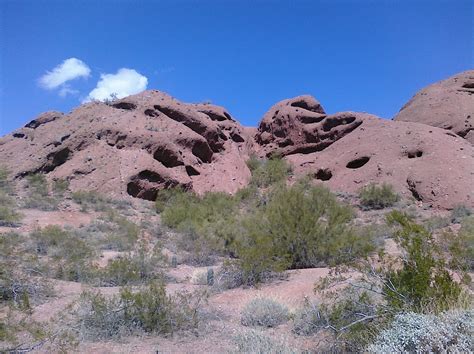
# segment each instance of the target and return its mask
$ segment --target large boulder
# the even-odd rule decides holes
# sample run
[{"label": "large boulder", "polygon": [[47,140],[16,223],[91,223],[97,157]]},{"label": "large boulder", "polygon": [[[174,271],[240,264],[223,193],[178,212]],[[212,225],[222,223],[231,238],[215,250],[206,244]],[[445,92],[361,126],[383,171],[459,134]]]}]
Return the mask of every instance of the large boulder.
[{"label": "large boulder", "polygon": [[361,124],[360,114],[353,112],[345,112],[332,115],[327,115],[321,105],[315,98],[305,95],[281,101],[274,105],[270,109],[264,116],[258,127],[258,131],[255,137],[258,144],[262,147],[265,154],[269,155],[277,153],[283,156],[299,153],[309,153],[323,150],[336,141],[356,128]]},{"label": "large boulder", "polygon": [[400,111],[394,118],[395,121],[417,122],[441,128],[450,130],[474,144],[474,70],[470,70],[455,75],[447,79],[435,83],[423,89],[417,93],[402,107]]},{"label": "large boulder", "polygon": [[425,205],[437,208],[450,209],[459,204],[474,207],[474,191],[472,187],[474,179],[474,147],[464,139],[450,132],[422,124],[390,121],[369,115],[361,116],[362,122],[357,128],[332,144],[323,151],[306,154],[293,154],[287,157],[292,165],[296,176],[311,175],[315,181],[325,184],[334,191],[357,193],[362,187],[371,183],[389,183],[406,199],[411,197]]},{"label": "large boulder", "polygon": [[69,181],[72,190],[91,189],[114,195],[127,193],[135,197],[153,200],[158,190],[180,185],[200,193],[209,190],[233,192],[247,184],[251,175],[245,163],[251,141],[246,132],[223,108],[211,105],[183,103],[160,91],[147,91],[108,104],[96,102],[85,104],[66,115],[56,112],[49,112],[41,115],[22,128],[0,139],[0,159],[12,172],[17,179],[33,173],[45,173],[51,179],[65,178]]}]

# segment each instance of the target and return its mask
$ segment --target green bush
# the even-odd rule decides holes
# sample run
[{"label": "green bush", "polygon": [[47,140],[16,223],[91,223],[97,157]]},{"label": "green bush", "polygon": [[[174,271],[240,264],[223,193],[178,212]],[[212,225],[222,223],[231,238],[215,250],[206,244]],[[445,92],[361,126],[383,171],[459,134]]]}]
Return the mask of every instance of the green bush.
[{"label": "green bush", "polygon": [[473,212],[470,208],[464,205],[458,205],[453,208],[453,209],[451,213],[451,222],[456,223],[461,223],[463,219],[463,218],[471,216]]},{"label": "green bush", "polygon": [[372,353],[471,353],[474,347],[474,312],[472,309],[467,311],[457,311],[444,313],[437,316],[435,315],[420,314],[411,312],[398,314],[390,327],[380,333],[372,344],[367,348],[367,352]]},{"label": "green bush", "polygon": [[96,340],[107,339],[134,332],[138,330],[163,334],[172,333],[179,330],[192,329],[196,328],[199,320],[198,311],[204,298],[203,294],[178,293],[172,296],[166,294],[165,284],[161,281],[155,281],[145,288],[133,293],[130,288],[122,288],[119,295],[108,299],[99,293],[93,293],[87,292],[83,293],[75,313],[78,318],[78,327],[82,331],[81,335],[89,339]]},{"label": "green bush", "polygon": [[57,179],[53,181],[52,190],[53,190],[53,194],[59,197],[63,197],[66,191],[68,190],[69,186],[69,181],[65,179]]},{"label": "green bush", "polygon": [[49,190],[49,186],[48,182],[46,178],[43,174],[35,174],[27,176],[27,183],[28,193],[26,201],[24,207],[27,208],[37,209],[46,211],[57,210],[59,202],[57,198],[50,196]]},{"label": "green bush", "polygon": [[449,255],[449,266],[453,269],[458,270],[462,272],[466,272],[474,270],[474,216],[470,216],[462,218],[461,228],[457,234],[450,232],[446,232],[441,235],[441,240],[444,247],[443,251]]},{"label": "green bush", "polygon": [[252,173],[251,184],[263,188],[268,187],[276,183],[285,181],[291,172],[291,168],[285,160],[277,157],[266,160],[259,161],[253,157],[246,163]]},{"label": "green bush", "polygon": [[31,247],[34,252],[41,256],[48,256],[52,261],[44,265],[45,271],[52,276],[61,279],[73,281],[84,281],[93,277],[92,273],[94,268],[90,262],[95,255],[95,251],[86,241],[78,238],[73,234],[57,226],[50,225],[34,231],[29,235],[32,243]]},{"label": "green bush", "polygon": [[338,202],[334,195],[326,188],[322,186],[309,186],[304,183],[298,183],[290,187],[282,186],[272,194],[266,206],[243,221],[241,235],[234,244],[236,253],[246,268],[258,271],[270,264],[276,265],[276,269],[269,268],[268,270],[277,270],[282,268],[307,268],[330,264],[338,264],[351,261],[367,255],[374,250],[372,234],[368,233],[358,234],[350,224],[354,215],[351,208]]},{"label": "green bush", "polygon": [[271,299],[265,298],[256,298],[249,302],[243,309],[241,313],[241,324],[245,326],[275,327],[287,321],[289,317],[289,312],[287,307]]},{"label": "green bush", "polygon": [[165,226],[175,229],[181,233],[181,239],[177,242],[185,251],[190,252],[189,261],[196,264],[203,265],[209,265],[213,263],[213,259],[216,255],[223,254],[231,243],[235,236],[236,228],[234,227],[236,220],[238,201],[231,196],[224,193],[217,192],[215,193],[207,193],[203,196],[199,197],[191,193],[181,193],[175,194],[169,205],[164,210],[161,214],[161,220]]},{"label": "green bush", "polygon": [[392,186],[384,183],[380,186],[374,184],[370,184],[362,188],[359,192],[359,196],[361,204],[364,209],[381,209],[392,206],[399,200],[399,196],[395,193]]},{"label": "green bush", "polygon": [[160,249],[156,247],[152,250],[148,250],[143,244],[138,250],[117,258],[110,260],[105,268],[98,271],[98,276],[101,286],[116,286],[135,285],[145,283],[157,278],[161,278],[162,274],[156,271],[157,267],[166,265],[166,257],[162,254]]},{"label": "green bush", "polygon": [[31,304],[37,304],[50,295],[51,293],[47,280],[42,277],[38,269],[36,260],[27,253],[25,247],[26,242],[25,237],[15,233],[4,233],[0,235],[0,302],[9,302],[13,304],[18,308],[28,310]]},{"label": "green bush", "polygon": [[13,188],[9,179],[10,171],[4,166],[0,166],[0,192],[2,192],[5,194],[11,194],[13,190]]},{"label": "green bush", "polygon": [[290,348],[288,344],[279,340],[273,339],[261,332],[256,330],[249,330],[240,333],[234,337],[234,341],[236,344],[238,353],[247,353],[264,354],[268,353],[289,354],[295,354],[304,352],[294,349]]},{"label": "green bush", "polygon": [[17,226],[21,219],[21,214],[15,210],[15,204],[11,197],[0,190],[0,226]]},{"label": "green bush", "polygon": [[418,312],[422,310],[424,306],[436,304],[443,309],[458,298],[461,292],[461,286],[454,281],[449,271],[447,263],[433,237],[424,227],[414,222],[404,214],[394,210],[387,217],[388,223],[400,227],[395,235],[397,244],[404,250],[405,255],[402,268],[396,269],[389,269],[385,275],[384,292],[388,302],[393,308],[408,309]]}]

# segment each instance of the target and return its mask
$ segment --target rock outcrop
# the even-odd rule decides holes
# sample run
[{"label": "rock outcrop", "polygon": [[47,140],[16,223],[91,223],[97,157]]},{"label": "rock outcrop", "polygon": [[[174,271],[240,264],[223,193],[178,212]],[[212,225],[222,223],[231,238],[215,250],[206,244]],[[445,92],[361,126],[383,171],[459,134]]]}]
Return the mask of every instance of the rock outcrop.
[{"label": "rock outcrop", "polygon": [[248,149],[252,140],[245,131],[223,108],[212,105],[198,105],[182,103],[163,93],[156,91],[146,91],[109,104],[93,102],[83,105],[66,115],[56,112],[50,112],[43,114],[25,126],[0,140],[0,158],[14,174],[18,178],[38,172],[47,173],[50,178],[67,178],[72,190],[91,189],[117,195],[126,192],[135,197],[153,200],[158,190],[179,185],[200,192],[211,190],[234,192],[247,184],[250,174],[245,162],[248,158]]},{"label": "rock outcrop", "polygon": [[[162,92],[151,90],[107,104],[95,102],[82,105],[70,113],[49,112],[42,114],[25,126],[0,139],[0,161],[10,169],[16,179],[20,180],[29,174],[44,173],[51,180],[62,178],[69,180],[71,190],[94,190],[116,196],[123,194],[154,201],[159,190],[179,186],[200,193],[208,191],[221,191],[232,193],[247,185],[251,175],[246,163],[251,153],[263,157],[277,154],[285,157],[293,166],[293,179],[310,174],[315,182],[327,184],[332,190],[353,193],[369,183],[391,183],[400,194],[436,208],[451,208],[460,203],[474,207],[474,146],[468,142],[472,131],[470,123],[472,106],[468,104],[472,98],[471,72],[467,72],[428,88],[416,95],[392,122],[366,113],[346,112],[327,114],[321,104],[311,96],[301,96],[276,103],[264,116],[257,129],[241,126],[224,108],[209,104],[189,104],[181,102]],[[443,111],[451,118],[450,131],[420,123],[401,121],[410,119],[436,125],[433,117],[423,110],[433,110],[434,117],[441,116]],[[437,102],[434,93],[442,91]]]},{"label": "rock outcrop", "polygon": [[417,93],[402,107],[400,111],[394,118],[395,121],[417,122],[449,130],[464,138],[472,144],[474,144],[474,70],[470,70],[455,75],[445,80],[437,82],[423,89]]}]

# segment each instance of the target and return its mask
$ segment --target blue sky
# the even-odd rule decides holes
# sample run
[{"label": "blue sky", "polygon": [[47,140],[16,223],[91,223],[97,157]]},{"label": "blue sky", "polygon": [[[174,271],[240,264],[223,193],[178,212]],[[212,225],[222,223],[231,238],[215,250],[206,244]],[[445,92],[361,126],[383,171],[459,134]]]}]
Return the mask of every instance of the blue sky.
[{"label": "blue sky", "polygon": [[[207,100],[224,107],[245,125],[255,125],[270,106],[280,100],[302,94],[310,94],[318,98],[328,112],[348,110],[365,111],[390,119],[417,90],[428,84],[473,67],[473,0],[406,0],[352,0],[195,1],[187,0],[157,1],[15,0],[0,0],[0,95],[0,136],[18,128],[41,112],[49,110],[69,111],[87,97],[105,73],[105,78],[115,78],[119,69],[125,68],[146,82],[148,88],[165,91],[183,101],[196,102]],[[77,58],[87,69],[77,78],[50,89],[39,79],[69,58]]]}]

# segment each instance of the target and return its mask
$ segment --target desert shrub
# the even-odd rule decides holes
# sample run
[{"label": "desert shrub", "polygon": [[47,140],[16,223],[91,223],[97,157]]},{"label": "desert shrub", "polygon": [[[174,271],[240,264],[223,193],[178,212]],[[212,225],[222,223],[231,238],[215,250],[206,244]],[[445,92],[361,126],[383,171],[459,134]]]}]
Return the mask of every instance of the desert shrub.
[{"label": "desert shrub", "polygon": [[429,232],[431,232],[444,228],[450,225],[450,219],[446,217],[434,216],[433,217],[426,219],[423,224]]},{"label": "desert shrub", "polygon": [[101,240],[101,249],[124,251],[130,250],[137,241],[140,234],[140,227],[133,222],[113,211],[109,210],[103,218],[103,220],[108,224],[103,228],[106,230],[104,239]]},{"label": "desert shrub", "polygon": [[95,211],[105,211],[108,207],[108,202],[105,197],[98,193],[94,191],[77,191],[72,193],[72,198],[75,202],[81,206],[81,211],[85,212],[91,209]]},{"label": "desert shrub", "polygon": [[52,294],[48,286],[48,282],[42,277],[37,267],[36,261],[26,251],[24,247],[26,240],[21,235],[14,233],[4,233],[0,235],[0,302],[10,302],[19,309],[28,310],[32,304],[37,304],[43,301],[44,299]]},{"label": "desert shrub", "polygon": [[259,331],[255,330],[248,330],[238,334],[238,335],[234,337],[234,341],[236,344],[238,353],[243,353],[264,354],[268,353],[289,354],[293,354],[300,353],[300,351],[290,348],[290,346],[284,342],[270,338],[263,333]]},{"label": "desert shrub", "polygon": [[437,316],[433,315],[415,313],[411,312],[398,314],[389,328],[381,332],[376,338],[374,343],[368,346],[367,351],[373,353],[453,353],[472,352],[474,348],[474,310],[443,313]]},{"label": "desert shrub", "polygon": [[439,304],[440,308],[458,298],[461,292],[461,286],[454,281],[448,269],[448,265],[431,233],[422,226],[414,222],[404,214],[394,210],[387,217],[389,223],[399,227],[395,235],[396,241],[404,252],[402,268],[390,268],[384,275],[384,292],[389,305],[396,308],[408,308],[418,312],[426,303]]},{"label": "desert shrub", "polygon": [[45,322],[41,322],[34,320],[30,314],[10,308],[5,313],[6,317],[0,321],[0,352],[5,353],[23,353],[35,351],[52,352],[68,352],[75,348],[77,343],[73,338],[69,337],[66,330]]},{"label": "desert shrub", "polygon": [[9,179],[10,172],[9,171],[5,166],[0,166],[0,191],[6,194],[11,194],[13,188]]},{"label": "desert shrub", "polygon": [[17,226],[21,220],[21,214],[15,210],[15,204],[12,198],[8,195],[1,191],[0,192],[0,226]]},{"label": "desert shrub", "polygon": [[303,335],[307,336],[312,335],[316,333],[322,329],[326,324],[321,314],[320,304],[311,301],[306,298],[302,307],[297,310],[294,315],[293,324],[293,332],[299,335]]},{"label": "desert shrub", "polygon": [[251,184],[256,186],[265,188],[279,182],[285,181],[291,171],[291,168],[285,160],[281,158],[276,157],[266,160],[259,161],[254,158],[252,158],[247,162],[247,166],[251,169],[252,175]]},{"label": "desert shrub", "polygon": [[35,230],[30,234],[31,244],[30,249],[40,256],[48,256],[48,260],[43,267],[45,272],[54,277],[72,281],[83,281],[92,277],[91,273],[94,269],[91,264],[91,260],[95,254],[94,249],[85,241],[74,236],[74,234],[62,229],[61,227],[51,225],[43,228]]},{"label": "desert shrub", "polygon": [[218,270],[215,275],[214,288],[218,290],[224,290],[236,288],[244,285],[244,276],[243,271],[240,265],[238,260],[225,260],[222,266]]},{"label": "desert shrub", "polygon": [[110,210],[101,216],[90,224],[81,227],[72,231],[78,239],[84,240],[96,249],[105,250],[127,251],[131,250],[137,241],[142,228],[133,222],[113,211]]},{"label": "desert shrub", "polygon": [[456,205],[451,212],[451,222],[456,223],[461,223],[463,219],[464,218],[472,215],[473,213],[472,209],[464,205]]},{"label": "desert shrub", "polygon": [[57,180],[53,180],[52,188],[53,194],[59,197],[63,197],[66,191],[68,190],[69,186],[69,181],[66,179],[55,179]]},{"label": "desert shrub", "polygon": [[287,307],[271,299],[265,298],[257,298],[250,301],[243,309],[241,313],[241,321],[242,325],[247,326],[275,327],[287,321],[289,317],[289,312]]},{"label": "desert shrub", "polygon": [[123,334],[129,334],[138,330],[163,334],[172,333],[179,330],[193,329],[197,327],[199,319],[197,313],[204,298],[203,294],[179,293],[173,296],[167,295],[164,282],[160,281],[154,281],[145,288],[135,292],[128,288],[122,288],[119,294],[108,299],[99,293],[86,292],[82,294],[78,305],[75,311],[82,334],[85,338],[96,340],[118,337]]},{"label": "desert shrub", "polygon": [[359,195],[361,206],[365,209],[381,209],[392,206],[399,200],[399,196],[395,192],[392,186],[384,183],[380,186],[372,183],[364,187],[359,191]]},{"label": "desert shrub", "polygon": [[101,286],[116,286],[135,285],[145,283],[155,279],[161,278],[162,274],[155,269],[160,266],[164,266],[167,260],[158,247],[156,247],[150,250],[142,244],[137,250],[116,258],[109,261],[106,267],[98,272],[98,276]]},{"label": "desert shrub", "polygon": [[236,229],[235,227],[237,208],[238,203],[233,197],[224,193],[208,193],[201,197],[185,192],[176,194],[161,214],[162,221],[165,226],[175,229],[180,232],[181,237],[178,241],[178,245],[190,254],[188,261],[195,264],[202,265],[212,265],[215,256],[224,253],[235,236]]},{"label": "desert shrub", "polygon": [[452,269],[459,270],[462,272],[466,272],[474,270],[474,216],[471,216],[462,218],[461,227],[457,235],[451,232],[446,232],[442,234],[440,238],[445,248],[442,250],[446,252],[449,258],[449,265]]},{"label": "desert shrub", "polygon": [[[328,327],[333,333],[332,350],[361,352],[375,339],[381,330],[388,327],[396,314],[409,312],[437,314],[451,308],[464,308],[471,300],[470,296],[463,292],[460,284],[453,279],[446,255],[429,231],[406,215],[394,210],[387,217],[387,221],[394,229],[394,238],[402,253],[401,257],[391,257],[380,252],[380,263],[376,266],[368,261],[359,263],[355,268],[362,275],[356,280],[342,274],[352,268],[342,270],[337,268],[333,269],[328,277],[322,279],[315,288],[328,301],[317,308],[310,309],[310,317],[305,310],[302,317],[316,320],[314,325],[309,326],[305,323],[294,328],[296,332],[306,333]],[[344,291],[330,291],[336,284],[343,285]],[[348,297],[340,295],[346,292],[353,295]],[[453,258],[458,258],[454,253]]]},{"label": "desert shrub", "polygon": [[50,196],[48,180],[46,178],[43,174],[33,174],[26,177],[28,192],[27,197],[23,207],[28,208],[43,210],[47,211],[54,210],[58,208],[59,201],[56,197]]},{"label": "desert shrub", "polygon": [[334,195],[326,188],[322,186],[311,186],[302,183],[287,187],[283,186],[272,194],[266,206],[242,222],[242,235],[235,242],[236,253],[248,269],[262,268],[262,262],[275,264],[277,269],[282,267],[291,268],[305,268],[347,262],[366,255],[374,249],[371,238],[371,234],[358,234],[350,224],[353,217],[353,212],[351,208],[338,202]]},{"label": "desert shrub", "polygon": [[157,196],[155,202],[155,208],[158,213],[162,213],[165,209],[167,207],[173,203],[174,201],[175,203],[176,198],[190,196],[188,195],[182,195],[187,192],[180,187],[175,188],[164,189],[159,191],[158,190]]}]

